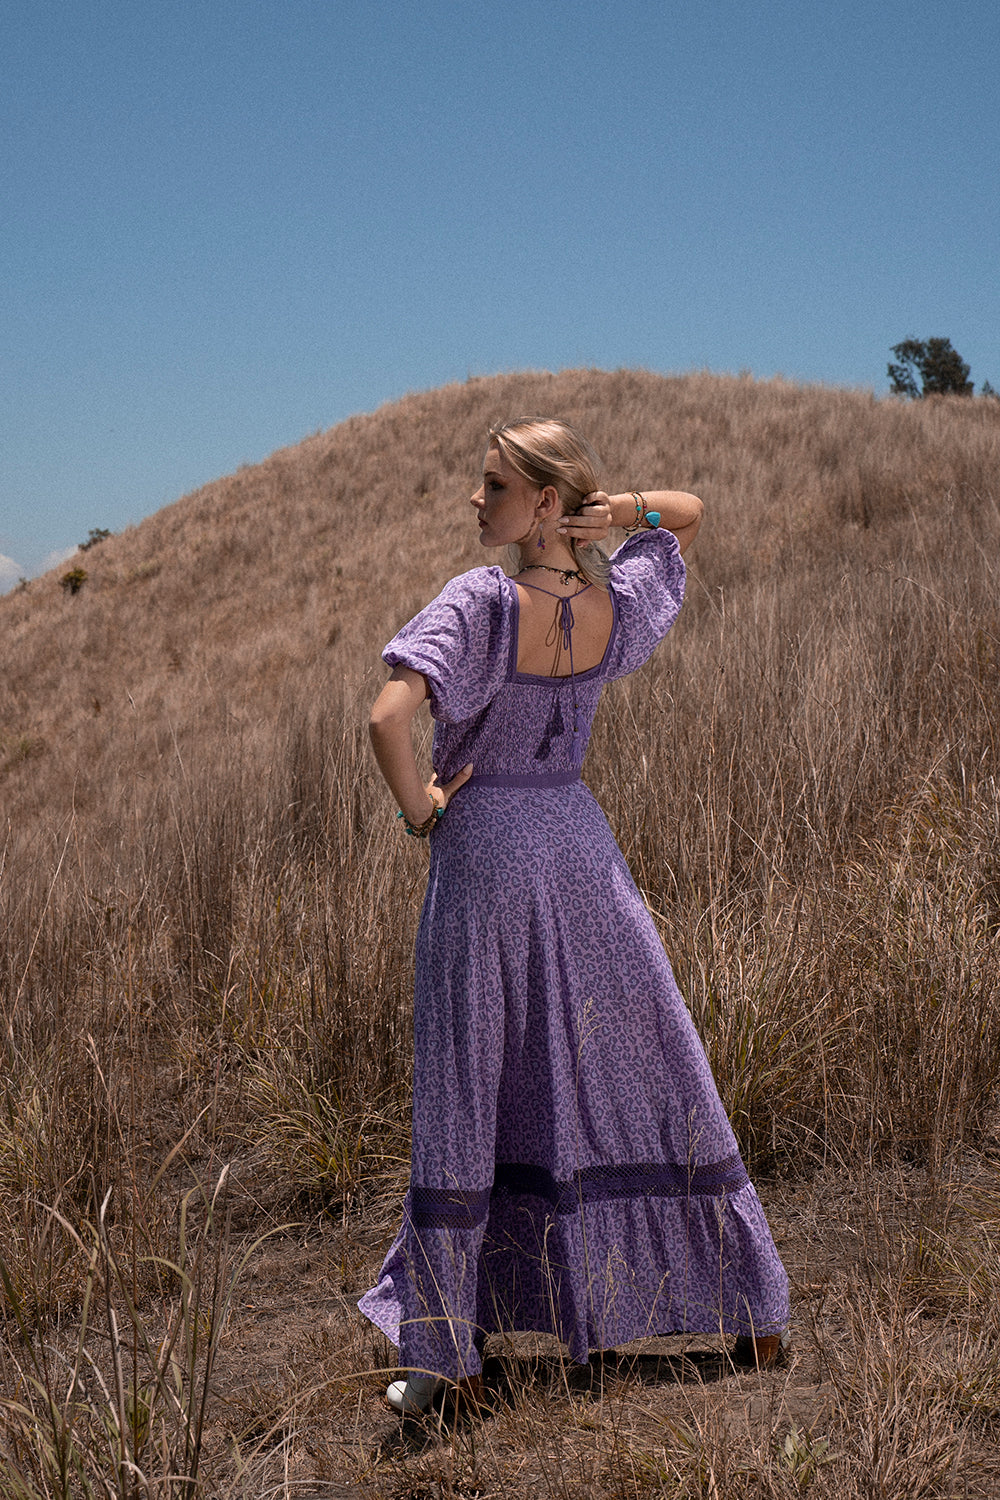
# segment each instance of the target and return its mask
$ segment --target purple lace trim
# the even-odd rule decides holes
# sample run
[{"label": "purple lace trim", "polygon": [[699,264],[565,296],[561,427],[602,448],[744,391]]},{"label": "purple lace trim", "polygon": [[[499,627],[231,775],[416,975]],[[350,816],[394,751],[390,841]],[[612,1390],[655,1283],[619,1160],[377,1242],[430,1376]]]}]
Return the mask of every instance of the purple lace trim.
[{"label": "purple lace trim", "polygon": [[474,786],[513,788],[559,787],[572,784],[580,779],[580,770],[579,768],[560,772],[481,775],[474,774],[466,785]]},{"label": "purple lace trim", "polygon": [[738,1192],[750,1181],[738,1152],[719,1161],[693,1166],[669,1163],[642,1163],[623,1166],[597,1166],[581,1169],[569,1181],[558,1181],[547,1169],[529,1164],[497,1163],[493,1188],[468,1192],[458,1189],[410,1188],[410,1217],[415,1228],[472,1228],[486,1220],[492,1196],[502,1193],[542,1198],[556,1214],[568,1214],[578,1211],[582,1204],[616,1199],[691,1196],[720,1197]]},{"label": "purple lace trim", "polygon": [[443,1228],[472,1229],[487,1218],[492,1189],[467,1192],[460,1189],[439,1189],[410,1185],[410,1218],[415,1228]]},{"label": "purple lace trim", "polygon": [[558,1182],[547,1169],[527,1164],[497,1164],[494,1189],[540,1197],[549,1202],[557,1213],[573,1213],[584,1203],[632,1197],[720,1196],[738,1191],[748,1184],[749,1179],[739,1153],[719,1161],[692,1166],[672,1163],[642,1163],[623,1166],[595,1166],[579,1170],[570,1181]]}]

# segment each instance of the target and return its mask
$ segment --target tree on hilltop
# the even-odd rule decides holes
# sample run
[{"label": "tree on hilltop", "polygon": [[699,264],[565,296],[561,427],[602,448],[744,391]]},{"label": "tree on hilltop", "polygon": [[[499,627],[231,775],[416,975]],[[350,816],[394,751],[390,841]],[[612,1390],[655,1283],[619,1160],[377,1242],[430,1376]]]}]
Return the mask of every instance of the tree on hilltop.
[{"label": "tree on hilltop", "polygon": [[[888,363],[888,374],[892,383],[892,393],[916,399],[936,394],[954,394],[966,396],[973,394],[973,384],[969,379],[970,367],[952,346],[949,338],[931,338],[924,341],[908,339],[892,347],[892,352],[899,363]],[[918,389],[916,376],[920,377],[921,385]]]}]

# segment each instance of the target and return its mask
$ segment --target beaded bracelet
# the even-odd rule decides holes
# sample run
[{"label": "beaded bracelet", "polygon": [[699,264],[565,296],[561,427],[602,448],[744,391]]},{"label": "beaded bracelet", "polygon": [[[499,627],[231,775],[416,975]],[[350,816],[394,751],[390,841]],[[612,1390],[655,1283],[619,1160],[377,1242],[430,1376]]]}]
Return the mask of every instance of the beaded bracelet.
[{"label": "beaded bracelet", "polygon": [[643,521],[651,529],[658,529],[661,523],[661,517],[659,511],[647,511],[645,499],[641,492],[636,491],[631,494],[636,504],[636,515],[634,521],[628,526],[624,528],[626,535],[631,536],[641,529]]},{"label": "beaded bracelet", "polygon": [[645,502],[640,492],[636,491],[632,493],[632,497],[635,502],[636,508],[634,520],[624,528],[626,535],[632,535],[640,529],[645,515]]},{"label": "beaded bracelet", "polygon": [[633,538],[637,531],[642,531],[642,523],[646,518],[646,502],[639,490],[633,489],[633,498],[636,503],[636,517],[631,524],[625,527],[625,535]]},{"label": "beaded bracelet", "polygon": [[428,818],[422,823],[415,826],[411,824],[402,811],[397,812],[397,820],[403,820],[406,833],[411,836],[419,838],[426,838],[436,823],[444,814],[445,808],[435,806]]}]

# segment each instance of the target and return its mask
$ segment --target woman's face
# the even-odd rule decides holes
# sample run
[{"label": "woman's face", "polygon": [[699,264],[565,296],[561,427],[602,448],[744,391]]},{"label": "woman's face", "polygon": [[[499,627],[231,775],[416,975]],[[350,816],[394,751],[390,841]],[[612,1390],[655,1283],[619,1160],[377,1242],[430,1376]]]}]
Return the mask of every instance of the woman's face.
[{"label": "woman's face", "polygon": [[536,510],[542,491],[512,467],[497,447],[490,445],[483,464],[483,483],[470,501],[477,512],[481,543],[487,547],[497,547],[522,541],[530,532],[536,518]]}]

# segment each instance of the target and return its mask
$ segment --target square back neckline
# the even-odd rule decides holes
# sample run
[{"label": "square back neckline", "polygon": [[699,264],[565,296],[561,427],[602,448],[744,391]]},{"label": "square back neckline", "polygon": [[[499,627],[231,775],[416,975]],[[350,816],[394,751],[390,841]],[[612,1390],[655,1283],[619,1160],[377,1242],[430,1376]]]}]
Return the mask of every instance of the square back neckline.
[{"label": "square back neckline", "polygon": [[618,602],[613,587],[609,585],[608,592],[612,606],[612,623],[605,649],[599,662],[590,668],[573,673],[547,674],[530,673],[518,670],[517,663],[519,644],[520,602],[515,581],[508,574],[502,574],[508,586],[512,612],[511,640],[507,680],[538,684],[567,683],[571,681],[585,681],[599,675],[606,664],[618,630],[619,618]]}]

